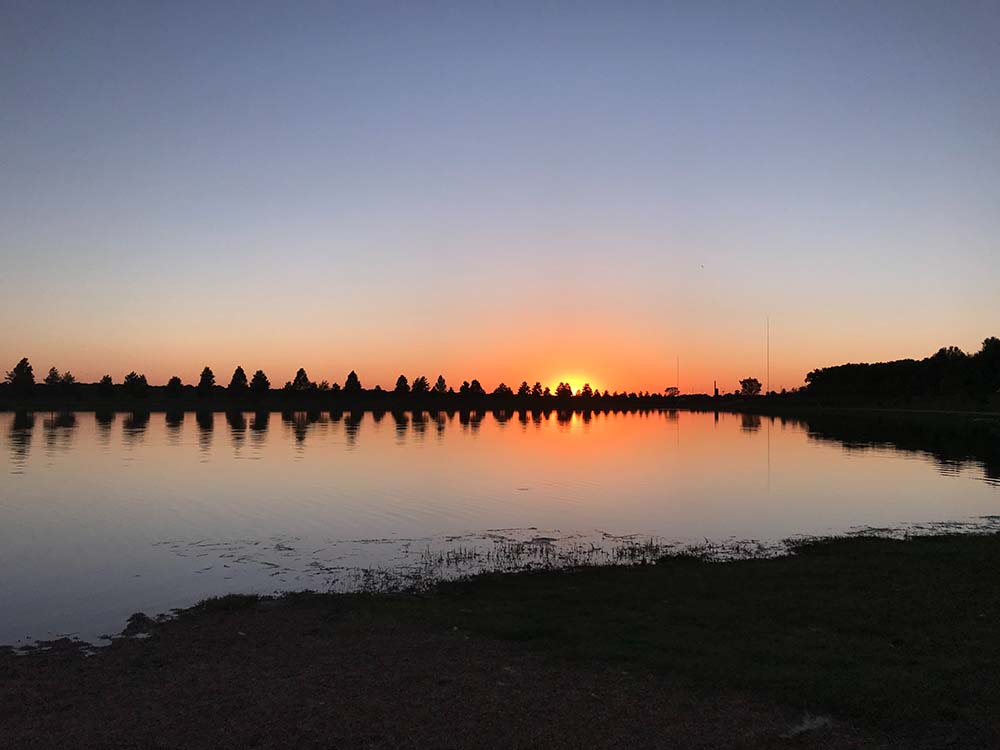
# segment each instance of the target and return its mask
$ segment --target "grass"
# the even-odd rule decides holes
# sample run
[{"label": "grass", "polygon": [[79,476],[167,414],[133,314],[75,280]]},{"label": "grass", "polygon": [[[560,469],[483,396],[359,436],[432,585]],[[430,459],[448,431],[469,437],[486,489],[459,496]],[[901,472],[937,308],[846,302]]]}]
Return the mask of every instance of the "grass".
[{"label": "grass", "polygon": [[789,557],[713,563],[690,556],[662,558],[657,564],[487,576],[440,585],[432,596],[362,596],[356,601],[367,617],[413,619],[495,638],[520,642],[560,659],[610,662],[663,674],[696,688],[742,688],[814,712],[829,712],[880,729],[947,738],[997,736],[1000,711],[1000,595],[1000,535],[948,535],[899,540],[865,537],[808,542]]}]

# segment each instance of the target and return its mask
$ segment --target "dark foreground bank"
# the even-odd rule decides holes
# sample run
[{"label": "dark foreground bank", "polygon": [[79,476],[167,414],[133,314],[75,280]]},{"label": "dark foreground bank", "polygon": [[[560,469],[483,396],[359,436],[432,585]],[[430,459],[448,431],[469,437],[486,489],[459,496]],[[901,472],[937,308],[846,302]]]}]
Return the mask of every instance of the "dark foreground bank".
[{"label": "dark foreground bank", "polygon": [[725,563],[673,557],[653,566],[487,576],[441,587],[430,595],[293,595],[270,601],[242,596],[211,600],[157,625],[134,618],[133,632],[148,630],[147,638],[120,639],[91,657],[65,643],[24,657],[0,653],[0,747],[750,747],[1000,747],[1000,536],[940,536],[901,542],[867,537],[804,545],[793,558]]}]

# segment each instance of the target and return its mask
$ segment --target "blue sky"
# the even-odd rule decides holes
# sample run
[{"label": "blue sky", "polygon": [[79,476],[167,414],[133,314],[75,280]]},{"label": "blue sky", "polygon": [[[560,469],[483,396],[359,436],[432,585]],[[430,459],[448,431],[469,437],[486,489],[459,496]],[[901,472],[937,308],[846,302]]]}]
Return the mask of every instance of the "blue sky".
[{"label": "blue sky", "polygon": [[400,371],[508,382],[577,373],[609,386],[658,389],[673,381],[674,358],[681,355],[693,390],[760,371],[763,317],[772,316],[772,380],[792,388],[810,367],[849,360],[923,356],[948,343],[972,349],[1000,328],[1000,9],[996,3],[603,3],[232,3],[6,3],[0,4],[0,237],[7,312],[0,323],[0,357],[72,369],[84,378],[136,369],[162,380],[175,372],[191,379],[207,360],[219,370],[263,366],[281,382],[301,364],[334,381],[352,367],[386,384]]}]

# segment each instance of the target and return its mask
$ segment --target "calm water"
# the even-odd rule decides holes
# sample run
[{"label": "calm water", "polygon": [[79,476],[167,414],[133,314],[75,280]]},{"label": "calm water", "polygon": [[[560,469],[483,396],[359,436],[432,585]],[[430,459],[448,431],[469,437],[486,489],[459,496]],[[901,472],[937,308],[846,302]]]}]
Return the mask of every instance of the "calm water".
[{"label": "calm water", "polygon": [[887,526],[973,520],[1000,514],[1000,491],[992,438],[960,438],[935,428],[923,431],[840,420],[810,423],[739,415],[690,413],[536,415],[324,414],[0,414],[3,466],[0,499],[0,644],[73,633],[89,641],[120,629],[131,612],[159,613],[225,592],[294,589],[343,590],[405,582],[418,575],[452,575],[476,569],[610,559],[651,538],[666,542],[745,540],[777,541],[793,535],[838,533],[862,526]]}]

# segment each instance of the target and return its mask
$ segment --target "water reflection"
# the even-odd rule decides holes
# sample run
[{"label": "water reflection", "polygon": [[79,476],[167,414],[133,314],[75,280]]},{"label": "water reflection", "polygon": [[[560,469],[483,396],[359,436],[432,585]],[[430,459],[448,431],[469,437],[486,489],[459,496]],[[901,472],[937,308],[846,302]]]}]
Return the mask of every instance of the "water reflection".
[{"label": "water reflection", "polygon": [[166,440],[169,445],[176,445],[180,443],[185,414],[182,410],[171,409],[165,412],[164,419]]},{"label": "water reflection", "polygon": [[420,439],[424,438],[426,431],[428,421],[426,411],[419,410],[412,412],[411,427],[412,431],[417,438]]},{"label": "water reflection", "polygon": [[962,469],[971,464],[981,466],[987,478],[994,482],[1000,482],[1000,421],[994,418],[958,418],[935,415],[909,415],[898,413],[864,414],[825,414],[802,419],[782,418],[781,424],[800,426],[807,431],[810,438],[817,441],[839,443],[848,451],[861,451],[887,448],[933,456],[940,470],[947,473]]},{"label": "water reflection", "polygon": [[202,455],[202,460],[206,461],[210,452],[213,440],[215,414],[211,411],[204,410],[196,412],[195,416],[198,433],[198,443],[199,449]]},{"label": "water reflection", "polygon": [[270,413],[266,411],[258,411],[253,414],[249,424],[251,445],[256,449],[262,448],[266,441],[266,435],[269,425]]},{"label": "water reflection", "polygon": [[[894,450],[931,456],[940,472],[950,474],[978,467],[989,481],[1000,482],[1000,422],[994,418],[951,418],[939,416],[884,413],[810,415],[806,417],[763,417],[752,414],[729,415],[713,413],[708,424],[725,431],[730,424],[746,435],[760,434],[764,419],[768,420],[768,461],[770,457],[770,428],[802,430],[812,441],[839,445],[845,452],[862,453],[871,450]],[[280,413],[281,422],[289,428],[300,456],[305,448],[307,435],[318,426],[343,425],[345,447],[354,448],[363,438],[365,420],[377,427],[387,413],[383,410],[370,411],[289,411]],[[487,415],[479,411],[454,409],[446,411],[390,411],[396,442],[405,443],[409,437],[421,441],[431,428],[440,441],[451,428],[476,436]],[[530,424],[537,432],[551,420],[560,433],[586,428],[600,420],[614,419],[623,409],[574,409],[490,410],[491,423],[501,429],[514,420],[524,433]],[[224,417],[234,451],[249,443],[257,449],[265,444],[271,416],[267,411],[248,413],[235,410],[225,412]],[[78,416],[71,411],[46,414],[42,419],[43,443],[47,457],[73,451],[80,432]],[[19,411],[10,416],[7,431],[11,472],[23,473],[29,461],[36,418],[33,412]],[[145,409],[121,415],[121,441],[128,448],[142,443],[149,429],[151,414]],[[199,411],[194,414],[197,427],[197,445],[204,458],[212,451],[215,417],[212,411]],[[118,415],[110,411],[94,412],[94,439],[101,447],[109,448]],[[164,414],[166,444],[180,445],[186,413],[173,409]],[[654,413],[667,424],[677,426],[681,417],[677,409]],[[646,410],[630,412],[630,419],[648,420],[653,412]]]},{"label": "water reflection", "polygon": [[405,440],[406,433],[409,426],[409,412],[392,410],[391,415],[395,425],[395,429],[397,440],[401,442]]},{"label": "water reflection", "polygon": [[448,418],[448,414],[443,411],[434,411],[431,416],[434,422],[437,436],[439,438],[443,436],[446,426]]},{"label": "water reflection", "polygon": [[94,413],[96,429],[96,434],[98,442],[102,447],[107,447],[111,444],[112,429],[116,416],[116,412],[105,410],[99,410]]},{"label": "water reflection", "polygon": [[741,429],[743,432],[754,433],[759,431],[761,427],[761,416],[754,414],[741,414]]},{"label": "water reflection", "polygon": [[301,454],[306,438],[311,426],[320,420],[321,412],[315,411],[286,411],[281,414],[282,422],[291,428],[295,439],[297,452]]},{"label": "water reflection", "polygon": [[73,433],[77,425],[76,415],[72,412],[60,412],[44,418],[42,422],[47,456],[52,457],[59,453],[65,453],[71,446]]},{"label": "water reflection", "polygon": [[145,433],[149,423],[150,417],[150,411],[135,411],[127,414],[124,418],[122,423],[123,427],[122,431],[123,441],[127,446],[134,446],[142,442]]},{"label": "water reflection", "polygon": [[364,411],[353,411],[349,413],[345,423],[345,441],[348,446],[353,446],[356,442],[364,416]]},{"label": "water reflection", "polygon": [[226,421],[230,431],[231,439],[233,448],[238,451],[242,446],[246,438],[247,422],[243,411],[226,411]]},{"label": "water reflection", "polygon": [[14,414],[8,437],[11,455],[12,472],[18,474],[22,473],[27,462],[30,451],[32,435],[35,423],[35,415],[31,412],[19,411]]}]

